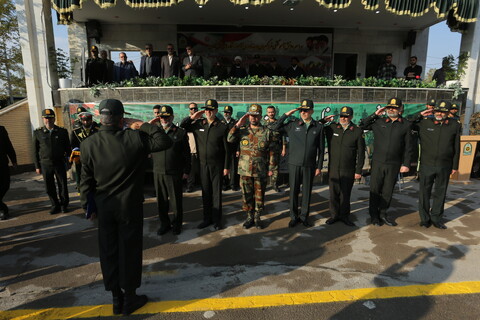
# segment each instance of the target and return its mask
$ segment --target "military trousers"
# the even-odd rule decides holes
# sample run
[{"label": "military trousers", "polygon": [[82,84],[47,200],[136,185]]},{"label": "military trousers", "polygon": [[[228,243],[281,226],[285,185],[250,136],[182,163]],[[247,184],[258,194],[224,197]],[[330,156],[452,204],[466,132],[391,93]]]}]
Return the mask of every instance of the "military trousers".
[{"label": "military trousers", "polygon": [[275,151],[274,155],[275,163],[279,164],[278,165],[276,170],[273,170],[273,172],[272,176],[269,177],[270,182],[269,185],[273,188],[277,187],[279,186],[278,179],[279,174],[280,158],[280,152]]},{"label": "military trousers", "polygon": [[232,189],[237,188],[239,185],[239,181],[240,177],[238,174],[238,166],[239,158],[235,156],[237,155],[233,152],[230,157],[229,162],[230,160],[230,171],[228,175],[223,177],[223,184],[225,187],[229,187]]},{"label": "military trousers", "polygon": [[9,190],[10,186],[10,170],[8,166],[9,165],[0,165],[0,211],[2,211],[6,214],[8,214],[8,208],[4,202],[3,203],[3,199],[7,191]]},{"label": "military trousers", "polygon": [[191,170],[187,179],[187,189],[193,189],[196,183],[197,185],[199,181],[196,181],[198,174],[199,176],[200,164],[199,159],[197,153],[192,153],[191,156]]},{"label": "military trousers", "polygon": [[203,217],[206,222],[220,223],[222,216],[222,201],[221,197],[222,193],[222,188],[223,166],[221,167],[214,164],[204,164],[200,163],[200,175],[202,191],[203,213]]},{"label": "military trousers", "polygon": [[[172,225],[181,228],[183,220],[183,197],[182,174],[162,174],[154,172],[154,179],[159,217],[162,227]],[[173,212],[173,221],[171,221],[168,214],[170,210]]]},{"label": "military trousers", "polygon": [[[127,223],[118,217],[122,215],[116,209],[105,209],[98,212],[98,225],[99,253],[104,285],[107,292],[121,288],[127,291],[134,290],[141,286],[143,238],[143,218],[134,220]],[[143,217],[143,205],[139,205],[136,213]]]},{"label": "military trousers", "polygon": [[[299,218],[303,221],[307,219],[309,215],[311,195],[312,188],[315,171],[316,167],[306,167],[289,164],[288,166],[289,170],[290,198],[289,202],[290,210],[290,218],[293,220]],[[302,185],[302,196],[301,209],[299,213],[299,201],[300,185]]]},{"label": "military trousers", "polygon": [[[440,221],[444,211],[444,206],[448,184],[450,178],[451,168],[428,166],[423,164],[420,168],[419,189],[419,211],[421,222],[427,222],[430,220],[436,223]],[[430,200],[432,200],[432,204],[430,206]]]},{"label": "military trousers", "polygon": [[264,203],[266,184],[266,177],[258,178],[260,177],[240,176],[240,185],[242,192],[242,198],[243,202],[242,209],[248,213],[251,212],[251,213],[255,212],[261,214],[263,213],[264,209]]},{"label": "military trousers", "polygon": [[[47,195],[48,195],[52,205],[57,207],[61,205],[66,206],[69,204],[69,197],[67,181],[66,168],[65,163],[55,164],[51,165],[42,163],[41,165],[41,169],[46,188]],[[58,197],[57,194],[57,190],[56,183],[58,186]]]},{"label": "military trousers", "polygon": [[372,219],[385,218],[387,217],[387,210],[390,205],[394,189],[398,176],[401,165],[399,164],[387,164],[376,162],[372,162],[370,182],[369,212]]},{"label": "military trousers", "polygon": [[333,169],[334,170],[329,170],[329,189],[330,201],[329,199],[331,217],[334,219],[340,219],[347,218],[350,213],[350,202],[351,192],[354,182],[354,172],[350,171],[341,171]]}]

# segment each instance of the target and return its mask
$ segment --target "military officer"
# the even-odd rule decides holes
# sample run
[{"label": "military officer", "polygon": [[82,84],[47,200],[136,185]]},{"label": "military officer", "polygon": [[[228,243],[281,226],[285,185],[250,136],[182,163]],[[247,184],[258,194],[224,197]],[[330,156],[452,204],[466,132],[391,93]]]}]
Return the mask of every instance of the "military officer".
[{"label": "military officer", "polygon": [[267,117],[264,122],[264,125],[271,130],[272,130],[274,143],[273,141],[270,148],[274,152],[275,162],[277,166],[270,178],[271,186],[277,193],[281,191],[279,187],[278,178],[279,172],[278,165],[280,162],[280,156],[282,152],[283,142],[283,138],[281,133],[277,131],[273,131],[273,127],[274,127],[278,120],[275,118],[276,114],[276,109],[273,105],[267,106]]},{"label": "military officer", "polygon": [[107,66],[104,60],[99,57],[98,47],[93,45],[90,48],[91,57],[87,61],[85,67],[85,80],[87,87],[90,87],[100,83],[105,83],[107,79]]},{"label": "military officer", "polygon": [[[153,108],[155,116],[161,118],[159,123],[173,142],[173,146],[168,149],[158,152],[152,153],[154,179],[160,223],[161,224],[157,234],[162,235],[172,229],[173,234],[177,235],[181,233],[183,220],[183,180],[188,178],[190,171],[191,159],[190,148],[186,131],[173,124],[174,114],[172,107],[167,105],[161,106],[157,105]],[[168,217],[169,207],[173,212],[173,221]]]},{"label": "military officer", "polygon": [[458,104],[454,103],[451,103],[449,110],[448,118],[449,118],[458,122],[460,122],[460,117],[458,115],[458,111],[459,109]]},{"label": "military officer", "polygon": [[[349,218],[350,212],[350,198],[353,185],[355,179],[360,179],[365,158],[365,142],[362,130],[352,122],[353,116],[353,108],[345,106],[340,109],[339,121],[324,127],[325,135],[328,147],[328,164],[329,180],[330,202],[330,209],[331,217],[325,222],[330,225],[340,221],[349,226],[356,226]],[[334,116],[325,117],[325,122],[330,122]]]},{"label": "military officer", "polygon": [[[198,185],[199,167],[200,165],[194,136],[192,132],[187,132],[190,147],[191,155],[191,168],[190,173],[187,179],[186,190],[187,194],[193,192],[195,185]],[[189,117],[198,111],[198,104],[192,101],[189,105]]]},{"label": "military officer", "polygon": [[[172,145],[171,139],[157,126],[153,124],[160,119],[155,119],[151,124],[124,118],[124,106],[119,100],[108,99],[100,102],[99,109],[101,126],[98,132],[81,143],[82,176],[80,185],[82,206],[91,206],[96,203],[96,216],[98,216],[98,233],[100,262],[105,289],[112,292],[113,298],[113,313],[128,315],[144,305],[148,298],[144,295],[136,295],[136,289],[141,286],[142,266],[143,207],[143,190],[145,171],[145,162],[149,153],[165,150]],[[124,129],[124,127],[139,128],[138,130]]]},{"label": "military officer", "polygon": [[[240,146],[240,156],[238,169],[243,199],[243,209],[247,214],[247,218],[243,225],[244,229],[250,229],[254,224],[257,229],[262,229],[261,216],[264,210],[264,198],[266,186],[267,175],[272,177],[273,171],[277,165],[275,162],[274,153],[271,146],[274,143],[272,131],[260,124],[262,113],[261,105],[256,104],[252,104],[249,108],[247,113],[241,118],[229,132],[228,137],[229,142],[239,142]],[[249,125],[245,126],[248,117]]]},{"label": "military officer", "polygon": [[[418,114],[415,120],[414,125],[419,133],[421,148],[421,152],[419,202],[420,226],[427,228],[431,225],[440,229],[447,229],[441,220],[443,215],[445,198],[450,175],[456,173],[458,168],[460,153],[460,144],[461,126],[458,121],[448,117],[451,105],[449,101],[441,100],[433,110],[428,109]],[[435,118],[424,118],[432,114]],[[434,199],[431,206],[430,199]],[[435,187],[432,193],[434,183]]]},{"label": "military officer", "polygon": [[[238,164],[238,159],[237,152],[239,148],[238,142],[234,142],[232,143],[228,143],[229,148],[230,166],[231,169],[229,175],[224,176],[223,183],[223,190],[226,191],[230,189],[234,191],[240,191],[239,185]],[[233,108],[228,105],[224,107],[224,118],[220,121],[227,126],[229,132],[235,125],[237,121],[233,117],[232,119]]]},{"label": "military officer", "polygon": [[73,125],[73,129],[74,129],[78,128],[82,126],[81,119],[79,118],[79,114],[85,112],[87,112],[86,108],[82,107],[84,106],[79,106],[78,108],[77,106],[76,112],[75,114],[77,118],[74,120]]},{"label": "military officer", "polygon": [[77,188],[79,190],[80,179],[81,173],[80,150],[80,145],[84,140],[98,131],[98,126],[93,120],[93,115],[85,111],[78,114],[81,125],[73,130],[70,135],[71,146],[72,150],[70,157],[70,163],[74,163],[75,172],[74,172]]},{"label": "military officer", "polygon": [[[55,114],[53,109],[46,109],[42,111],[42,117],[44,126],[33,131],[34,161],[37,174],[42,174],[46,186],[46,190],[52,205],[49,214],[55,214],[61,211],[65,213],[68,211],[69,198],[66,173],[67,159],[70,156],[71,148],[67,130],[55,125]],[[57,196],[55,180],[58,182],[59,198]]]},{"label": "military officer", "polygon": [[[304,226],[309,227],[313,226],[308,219],[309,214],[312,185],[314,177],[320,175],[323,162],[324,149],[323,138],[323,125],[317,121],[312,119],[314,105],[312,100],[304,99],[298,109],[293,109],[282,115],[275,126],[273,126],[274,130],[279,131],[289,136],[289,154],[288,163],[289,169],[290,199],[290,218],[289,227],[294,227],[301,222]],[[284,123],[287,118],[297,111],[300,111],[301,120],[294,120]],[[300,185],[302,185],[302,198],[301,211],[299,212],[298,200],[300,191]]]},{"label": "military officer", "polygon": [[[411,136],[411,122],[403,118],[400,113],[402,106],[402,101],[398,98],[391,98],[386,106],[379,109],[374,113],[361,121],[360,127],[364,130],[372,130],[374,137],[374,149],[372,159],[370,185],[370,191],[369,210],[372,224],[379,226],[383,223],[390,226],[396,226],[397,223],[387,217],[387,209],[389,208],[395,184],[399,173],[409,173],[412,155]],[[380,117],[386,111],[386,117]]]},{"label": "military officer", "polygon": [[[202,229],[214,223],[214,229],[219,231],[222,227],[222,201],[221,197],[222,189],[222,176],[229,174],[230,165],[229,160],[229,149],[227,139],[227,126],[220,121],[216,115],[218,111],[218,103],[215,99],[210,99],[205,102],[203,110],[196,112],[182,121],[181,126],[189,132],[193,132],[195,139],[200,162],[200,177],[202,189],[203,213],[203,222],[198,225],[198,228]],[[201,119],[204,114],[205,118]]]},{"label": "military officer", "polygon": [[8,165],[10,160],[14,168],[17,166],[17,162],[16,153],[12,144],[9,138],[7,130],[2,126],[0,126],[0,191],[0,220],[5,220],[9,218],[9,210],[7,206],[3,201],[3,198],[9,189],[10,185],[10,169]]}]

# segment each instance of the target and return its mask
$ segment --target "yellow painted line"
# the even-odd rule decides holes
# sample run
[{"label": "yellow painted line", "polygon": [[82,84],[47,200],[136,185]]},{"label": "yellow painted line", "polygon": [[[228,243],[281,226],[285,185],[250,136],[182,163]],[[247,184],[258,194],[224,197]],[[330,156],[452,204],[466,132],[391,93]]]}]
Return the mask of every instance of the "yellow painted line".
[{"label": "yellow painted line", "polygon": [[[240,297],[224,298],[211,298],[182,301],[170,301],[150,302],[134,314],[148,314],[182,312],[188,312],[216,310],[243,309],[312,304],[377,299],[382,299],[406,297],[466,294],[480,293],[480,281],[471,281],[469,282],[446,283],[392,287],[370,288],[313,292],[277,294],[273,295]],[[0,312],[0,319],[9,319],[16,320],[35,319],[52,320],[57,319],[101,317],[113,316],[112,305],[101,305],[97,306],[86,306],[59,308],[52,308],[40,310],[12,310]]]}]

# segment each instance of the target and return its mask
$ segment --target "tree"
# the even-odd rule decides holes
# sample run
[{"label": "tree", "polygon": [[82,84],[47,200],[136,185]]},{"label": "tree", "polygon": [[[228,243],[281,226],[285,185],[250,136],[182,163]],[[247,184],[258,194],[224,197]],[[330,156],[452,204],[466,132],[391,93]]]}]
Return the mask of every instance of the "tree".
[{"label": "tree", "polygon": [[0,99],[8,98],[12,104],[13,102],[13,96],[26,96],[26,90],[21,51],[19,40],[19,35],[16,11],[15,8],[14,1],[10,0],[0,0]]}]

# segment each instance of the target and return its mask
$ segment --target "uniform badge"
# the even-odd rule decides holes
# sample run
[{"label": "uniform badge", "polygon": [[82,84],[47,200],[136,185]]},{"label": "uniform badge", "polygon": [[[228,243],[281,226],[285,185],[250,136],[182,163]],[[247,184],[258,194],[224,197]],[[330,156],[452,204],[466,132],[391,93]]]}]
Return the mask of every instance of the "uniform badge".
[{"label": "uniform badge", "polygon": [[166,108],[167,107],[163,106],[161,112],[166,112]]},{"label": "uniform badge", "polygon": [[265,143],[263,141],[259,143],[259,145],[261,148],[265,147]]},{"label": "uniform badge", "polygon": [[341,111],[343,113],[347,112],[347,108],[345,107],[343,107]]},{"label": "uniform badge", "polygon": [[241,143],[243,146],[247,146],[249,144],[248,140],[242,140]]}]

